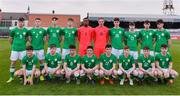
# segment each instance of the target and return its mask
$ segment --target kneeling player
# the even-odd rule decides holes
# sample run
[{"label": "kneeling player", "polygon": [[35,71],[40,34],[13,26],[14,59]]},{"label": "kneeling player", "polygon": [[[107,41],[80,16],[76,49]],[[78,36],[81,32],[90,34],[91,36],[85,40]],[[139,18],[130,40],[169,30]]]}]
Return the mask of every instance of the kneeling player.
[{"label": "kneeling player", "polygon": [[157,56],[156,54],[155,61],[156,59],[156,65],[158,69],[158,74],[161,78],[162,79],[168,80],[168,83],[171,84],[173,83],[173,79],[178,76],[178,73],[174,70],[172,69],[173,65],[172,58],[170,54],[168,53],[167,52],[168,48],[166,47],[168,46],[163,44],[161,47],[161,54],[160,52]]},{"label": "kneeling player", "polygon": [[76,80],[76,84],[80,84],[80,56],[76,54],[76,47],[73,45],[71,45],[69,46],[70,50],[70,54],[66,55],[64,62],[64,66],[65,76],[67,80],[66,83],[70,83],[71,79],[71,76],[74,76]]},{"label": "kneeling player", "polygon": [[39,69],[36,68],[37,62],[38,64],[38,60],[37,55],[36,57],[33,53],[33,48],[32,46],[28,46],[26,49],[26,53],[27,55],[23,57],[22,61],[23,67],[22,69],[18,70],[15,72],[15,76],[24,76],[23,80],[24,78],[24,85],[27,85],[25,84],[30,83],[30,85],[33,85],[33,82],[34,76],[39,79],[38,76],[39,78],[40,73]]},{"label": "kneeling player", "polygon": [[82,59],[81,67],[82,69],[80,73],[81,74],[88,76],[86,78],[88,83],[89,79],[92,83],[93,84],[95,84],[95,79],[98,75],[99,73],[98,66],[99,68],[98,63],[99,65],[97,58],[94,54],[93,51],[93,47],[92,46],[88,46],[86,51],[87,53]]},{"label": "kneeling player", "polygon": [[61,64],[60,66],[61,62],[61,57],[59,53],[56,53],[56,45],[55,44],[51,44],[50,47],[50,53],[48,53],[45,57],[45,67],[42,72],[42,74],[47,76],[50,77],[53,75],[58,76],[59,77],[61,73],[61,68],[60,70]]},{"label": "kneeling player", "polygon": [[108,82],[111,84],[113,84],[113,80],[111,79],[113,79],[113,75],[116,75],[114,74],[115,72],[115,66],[117,62],[116,61],[116,56],[111,53],[112,49],[112,46],[108,44],[105,46],[105,50],[106,52],[100,56],[100,69],[99,74],[102,79],[101,78],[100,83],[102,86],[105,82],[105,79],[110,81]]},{"label": "kneeling player", "polygon": [[119,58],[119,67],[118,72],[117,72],[120,77],[120,85],[123,85],[126,77],[128,78],[130,86],[131,85],[133,85],[133,77],[138,75],[138,73],[135,69],[135,64],[133,56],[130,55],[130,50],[128,46],[126,46],[124,47],[124,51],[123,56],[122,54]]},{"label": "kneeling player", "polygon": [[150,55],[150,53],[149,48],[145,46],[143,49],[143,54],[141,54],[138,58],[139,71],[138,69],[139,76],[138,76],[141,80],[141,82],[144,76],[144,80],[145,78],[151,76],[149,77],[153,77],[157,76],[157,72],[155,68],[155,62],[154,64],[155,59],[154,61],[154,56]]}]

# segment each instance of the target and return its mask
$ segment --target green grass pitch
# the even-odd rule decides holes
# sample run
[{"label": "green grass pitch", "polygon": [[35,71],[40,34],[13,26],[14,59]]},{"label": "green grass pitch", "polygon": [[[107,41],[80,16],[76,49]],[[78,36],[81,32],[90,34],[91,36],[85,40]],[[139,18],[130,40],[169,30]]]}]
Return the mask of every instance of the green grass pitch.
[{"label": "green grass pitch", "polygon": [[[7,39],[0,39],[0,94],[23,94],[31,94],[29,95],[38,94],[50,94],[57,95],[55,94],[71,95],[69,94],[79,95],[83,94],[90,95],[96,94],[97,95],[104,95],[104,94],[108,95],[113,94],[115,95],[124,94],[128,95],[133,94],[146,95],[144,94],[154,95],[158,95],[156,94],[163,95],[173,95],[180,94],[180,79],[178,78],[176,78],[173,85],[157,84],[153,83],[152,85],[145,84],[142,86],[136,84],[133,86],[128,85],[128,83],[123,86],[121,86],[120,87],[119,82],[115,82],[115,84],[113,85],[106,84],[101,86],[102,85],[97,84],[96,86],[91,85],[87,85],[83,83],[79,85],[76,85],[75,82],[71,82],[70,84],[66,84],[63,82],[40,82],[39,84],[31,86],[25,86],[21,84],[20,83],[17,79],[12,82],[13,83],[7,84],[6,85],[6,80],[8,80],[9,76],[9,68],[10,62],[9,58],[10,54],[10,45]],[[173,41],[173,46],[171,50],[171,53],[173,57],[174,64],[173,68],[178,71],[179,74],[180,72],[180,41],[174,40]],[[20,66],[20,64],[18,61],[16,65],[19,69]]]}]

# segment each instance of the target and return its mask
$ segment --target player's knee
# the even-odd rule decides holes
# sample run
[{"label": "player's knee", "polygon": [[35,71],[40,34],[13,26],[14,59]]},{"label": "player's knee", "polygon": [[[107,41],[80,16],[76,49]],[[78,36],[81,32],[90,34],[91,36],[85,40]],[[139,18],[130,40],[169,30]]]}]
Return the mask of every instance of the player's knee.
[{"label": "player's knee", "polygon": [[80,70],[79,74],[81,75],[79,76],[85,76],[85,71],[84,70]]},{"label": "player's knee", "polygon": [[94,75],[97,76],[99,75],[99,70],[97,68],[94,72]]},{"label": "player's knee", "polygon": [[117,72],[118,75],[122,75],[123,73],[123,71],[119,69]]},{"label": "player's knee", "polygon": [[138,76],[138,72],[139,71],[135,70],[131,73],[135,76]]},{"label": "player's knee", "polygon": [[104,72],[101,70],[99,70],[99,75],[102,76],[104,75]]}]

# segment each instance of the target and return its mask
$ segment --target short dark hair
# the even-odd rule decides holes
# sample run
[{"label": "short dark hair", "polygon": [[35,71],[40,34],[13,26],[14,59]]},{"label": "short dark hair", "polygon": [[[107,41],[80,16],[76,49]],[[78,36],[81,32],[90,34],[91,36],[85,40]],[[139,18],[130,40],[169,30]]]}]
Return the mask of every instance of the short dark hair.
[{"label": "short dark hair", "polygon": [[158,19],[157,22],[157,24],[163,23],[165,22],[161,19]]},{"label": "short dark hair", "polygon": [[124,46],[124,50],[129,49],[129,46]]},{"label": "short dark hair", "polygon": [[146,46],[142,49],[145,50],[149,50],[149,48],[150,47]]},{"label": "short dark hair", "polygon": [[74,45],[70,45],[69,48],[72,49],[76,49],[76,46]]},{"label": "short dark hair", "polygon": [[59,19],[56,17],[52,17],[52,20],[56,20],[55,21]]},{"label": "short dark hair", "polygon": [[26,49],[28,51],[33,50],[33,46],[29,45],[31,46],[27,46]]},{"label": "short dark hair", "polygon": [[145,20],[144,23],[145,24],[149,24],[151,22],[149,20]]},{"label": "short dark hair", "polygon": [[42,20],[39,18],[35,18],[35,20]]},{"label": "short dark hair", "polygon": [[118,17],[116,17],[115,16],[114,21],[120,21]]},{"label": "short dark hair", "polygon": [[19,21],[23,22],[24,20],[24,18],[23,17],[19,17],[18,20]]},{"label": "short dark hair", "polygon": [[74,21],[74,19],[72,18],[68,18],[68,21]]},{"label": "short dark hair", "polygon": [[107,48],[112,48],[112,45],[110,44],[108,44],[104,47]]},{"label": "short dark hair", "polygon": [[135,26],[135,23],[133,22],[129,22],[129,26]]},{"label": "short dark hair", "polygon": [[92,49],[93,51],[93,46],[88,46],[87,49]]},{"label": "short dark hair", "polygon": [[56,48],[56,45],[55,44],[51,44],[50,47],[50,49],[55,48]]},{"label": "short dark hair", "polygon": [[162,48],[167,48],[168,46],[166,44],[162,44],[161,47]]},{"label": "short dark hair", "polygon": [[104,21],[104,18],[103,17],[99,17],[98,20],[103,19]]}]

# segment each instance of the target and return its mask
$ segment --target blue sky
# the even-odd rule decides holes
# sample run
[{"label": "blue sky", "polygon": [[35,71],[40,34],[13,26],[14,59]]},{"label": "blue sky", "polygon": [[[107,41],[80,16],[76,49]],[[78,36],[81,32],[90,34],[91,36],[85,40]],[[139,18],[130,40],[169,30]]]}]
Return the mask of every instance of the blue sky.
[{"label": "blue sky", "polygon": [[[0,0],[0,7],[3,11],[8,12],[26,12],[28,5],[30,6],[31,12],[32,13],[51,13],[53,9],[58,14],[79,14],[83,17],[81,18],[85,17],[87,12],[94,13],[107,13],[126,14],[163,14],[162,11],[163,1],[165,0]],[[180,15],[180,0],[172,0],[174,1],[175,13],[179,15]]]}]

